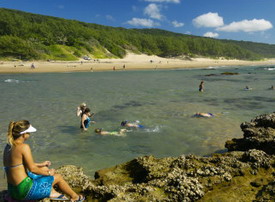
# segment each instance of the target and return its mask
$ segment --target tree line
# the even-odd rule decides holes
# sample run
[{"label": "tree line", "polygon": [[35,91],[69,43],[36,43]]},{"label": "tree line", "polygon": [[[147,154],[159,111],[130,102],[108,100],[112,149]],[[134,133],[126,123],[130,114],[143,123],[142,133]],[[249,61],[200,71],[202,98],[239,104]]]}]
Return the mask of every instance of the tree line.
[{"label": "tree line", "polygon": [[61,60],[75,60],[86,55],[90,55],[96,58],[122,58],[126,55],[127,51],[131,51],[135,53],[142,53],[150,55],[157,55],[163,57],[192,56],[202,56],[215,58],[219,57],[240,59],[247,60],[258,60],[265,57],[274,57],[275,53],[275,47],[271,45],[248,42],[224,40],[220,40],[176,33],[158,29],[128,29],[117,27],[113,27],[53,17],[29,13],[10,9],[0,8],[0,58],[17,58],[25,60],[36,59],[40,59],[44,60],[48,59]]}]

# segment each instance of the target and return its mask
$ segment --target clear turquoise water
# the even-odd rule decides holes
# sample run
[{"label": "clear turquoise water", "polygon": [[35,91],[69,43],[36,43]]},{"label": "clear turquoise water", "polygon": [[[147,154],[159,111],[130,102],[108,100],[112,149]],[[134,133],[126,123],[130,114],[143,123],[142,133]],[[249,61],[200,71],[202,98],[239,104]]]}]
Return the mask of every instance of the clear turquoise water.
[{"label": "clear turquoise water", "polygon": [[[28,119],[38,130],[28,141],[32,148],[33,154],[36,161],[51,160],[55,168],[67,164],[72,164],[83,167],[86,173],[93,176],[94,171],[127,161],[142,155],[154,155],[158,157],[173,156],[190,153],[204,155],[223,149],[225,141],[234,137],[241,137],[242,133],[238,125],[245,121],[249,121],[257,115],[275,111],[275,91],[267,89],[274,84],[275,67],[258,67],[238,67],[210,69],[182,70],[132,71],[71,73],[17,74],[0,74],[0,90],[1,94],[0,107],[0,146],[2,150],[6,142],[6,132],[10,120]],[[110,131],[119,130],[121,120],[138,121],[146,128],[127,133],[127,137],[105,136],[96,135],[93,130],[96,126]],[[95,114],[96,124],[91,126],[87,132],[81,132],[79,127],[80,118],[75,116],[76,106],[85,101]],[[217,115],[213,118],[193,118],[192,115],[197,112],[211,112]],[[201,79],[205,80],[205,93],[198,92],[198,86]],[[240,75],[224,76],[219,74],[226,71],[236,72]],[[1,177],[0,184],[1,189],[5,186],[5,180]],[[242,90],[248,85],[254,89],[250,91]],[[216,76],[205,76],[209,74],[216,74]]]}]

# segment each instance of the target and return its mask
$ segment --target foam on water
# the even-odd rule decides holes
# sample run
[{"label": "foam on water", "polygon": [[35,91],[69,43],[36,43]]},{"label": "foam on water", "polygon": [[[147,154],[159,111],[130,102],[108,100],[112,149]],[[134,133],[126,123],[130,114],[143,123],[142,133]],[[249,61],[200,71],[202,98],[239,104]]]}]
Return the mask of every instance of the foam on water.
[{"label": "foam on water", "polygon": [[19,83],[21,81],[14,79],[7,79],[5,80],[4,81],[4,82],[9,83]]}]

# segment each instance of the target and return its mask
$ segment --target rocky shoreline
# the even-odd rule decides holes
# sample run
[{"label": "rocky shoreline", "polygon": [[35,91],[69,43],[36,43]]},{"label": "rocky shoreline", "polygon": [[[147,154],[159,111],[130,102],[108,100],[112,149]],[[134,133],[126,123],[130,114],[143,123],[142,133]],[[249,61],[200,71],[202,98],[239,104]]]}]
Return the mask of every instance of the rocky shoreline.
[{"label": "rocky shoreline", "polygon": [[[183,155],[178,157],[156,158],[152,156],[147,156],[139,157],[128,162],[109,168],[100,170],[95,173],[94,180],[84,174],[82,168],[74,166],[64,166],[58,169],[58,170],[75,190],[85,195],[88,201],[168,201],[228,201],[275,201],[275,112],[270,114],[261,115],[252,120],[241,124],[241,128],[244,133],[244,137],[240,139],[234,139],[227,141],[225,145],[229,152],[221,154],[213,154],[209,157],[203,157],[192,155]],[[45,198],[43,202],[49,201]]]}]

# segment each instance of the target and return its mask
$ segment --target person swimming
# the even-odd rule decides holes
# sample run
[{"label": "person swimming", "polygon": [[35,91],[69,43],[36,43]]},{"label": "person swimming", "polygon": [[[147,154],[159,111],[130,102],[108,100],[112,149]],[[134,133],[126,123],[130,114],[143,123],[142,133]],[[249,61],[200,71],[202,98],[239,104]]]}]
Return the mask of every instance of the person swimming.
[{"label": "person swimming", "polygon": [[210,113],[197,113],[193,115],[193,117],[202,118],[203,117],[207,118],[214,117],[214,114]]},{"label": "person swimming", "polygon": [[122,121],[121,124],[122,127],[137,128],[144,128],[144,126],[137,123],[140,123],[136,121],[136,122],[133,123],[129,123],[126,119],[126,121]]},{"label": "person swimming", "polygon": [[125,129],[121,129],[118,131],[105,131],[101,129],[103,128],[97,128],[93,131],[95,131],[95,133],[102,135],[111,135],[120,136],[124,136],[126,132],[129,132]]},{"label": "person swimming", "polygon": [[247,86],[243,89],[246,90],[251,90],[253,89],[248,86]]}]

